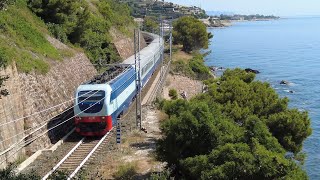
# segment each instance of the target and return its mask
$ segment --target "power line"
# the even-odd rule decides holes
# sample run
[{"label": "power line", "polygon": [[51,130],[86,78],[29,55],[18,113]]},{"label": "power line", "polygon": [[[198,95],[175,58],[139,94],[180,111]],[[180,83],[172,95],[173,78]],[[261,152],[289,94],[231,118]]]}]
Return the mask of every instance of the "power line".
[{"label": "power line", "polygon": [[[43,133],[39,135],[35,138],[33,138],[34,140],[30,141],[30,139],[26,141],[25,145],[23,147],[28,144],[32,142],[46,133],[57,127],[58,127],[63,124],[82,113],[89,109],[98,103],[106,98],[106,96],[99,101],[95,103],[89,107],[82,111],[70,118],[49,129]],[[18,142],[13,145],[4,151],[0,153],[0,156],[8,152],[12,149],[17,145],[18,145],[26,138],[37,131],[43,127],[44,126],[42,126],[35,131],[31,133],[30,133],[23,138]],[[97,93],[98,93],[98,91],[94,93],[93,94],[82,101],[79,103],[81,103]],[[128,78],[123,84],[130,80],[132,78]],[[13,155],[20,150],[22,147],[16,151]],[[0,164],[2,164],[4,162],[3,160]],[[12,155],[8,156],[11,157]],[[78,102],[77,106],[79,104]],[[28,142],[29,141],[31,142]]]},{"label": "power line", "polygon": [[[48,122],[53,119],[51,118],[47,120],[42,124],[42,123],[34,127],[32,127],[28,129],[27,129],[22,132],[4,140],[0,141],[0,143],[4,142],[8,140],[18,136],[26,132],[27,131],[32,129],[35,128],[40,125],[42,127],[38,127],[37,129],[25,136],[21,139],[20,140],[20,141],[12,145],[8,148],[2,152],[1,151],[0,156],[4,154],[15,146],[26,138],[34,133],[38,131],[45,126],[47,122]],[[92,95],[87,97],[87,98],[70,108],[62,112],[63,113],[68,111],[79,104],[85,101],[97,93],[98,93],[98,91],[92,94]]]},{"label": "power line", "polygon": [[[77,66],[79,67],[74,70],[80,70],[84,68],[86,66],[88,66],[84,63],[81,63],[80,66]],[[21,79],[19,78],[18,80],[9,78],[9,81],[13,83],[16,82],[17,82],[21,83]],[[16,106],[11,106],[9,110],[8,110],[9,112],[13,110],[13,109],[22,111],[23,110],[25,109],[21,108],[18,109],[14,107]],[[58,88],[60,84],[58,84],[55,89],[51,90],[54,92],[57,88],[58,90]],[[0,115],[5,114],[6,114],[5,110],[1,112]],[[3,116],[6,117],[6,118],[12,114],[8,114],[8,115]],[[21,93],[19,97],[24,97]],[[86,73],[86,76],[88,76],[88,73]],[[27,90],[31,89],[30,88],[30,85],[29,88]],[[25,88],[24,91],[26,91]],[[17,98],[16,96],[15,98]]]},{"label": "power line", "polygon": [[[8,124],[16,122],[22,120],[26,118],[33,117],[31,116],[37,115],[41,113],[45,112],[60,106],[67,103],[71,101],[73,101],[77,98],[73,98],[69,100],[64,102],[51,107],[37,112],[23,117],[7,122],[0,125],[0,127],[1,127]],[[93,91],[93,90],[91,91],[86,93],[81,96],[83,96]]]},{"label": "power line", "polygon": [[[44,135],[48,132],[56,128],[69,121],[75,117],[89,109],[101,101],[98,101],[92,105],[84,110],[80,112],[72,117],[62,122],[47,130],[41,134],[36,136],[37,137],[33,137],[33,138],[28,140],[23,144],[22,145],[19,149],[12,154],[11,154],[4,160],[0,162],[0,164],[4,163],[7,159],[15,154],[21,149],[28,144],[32,143],[34,141]],[[0,156],[4,154],[5,153],[1,153]],[[101,100],[105,99],[105,97],[101,99]],[[21,142],[20,140],[19,144]],[[11,147],[10,151],[12,149]]]}]

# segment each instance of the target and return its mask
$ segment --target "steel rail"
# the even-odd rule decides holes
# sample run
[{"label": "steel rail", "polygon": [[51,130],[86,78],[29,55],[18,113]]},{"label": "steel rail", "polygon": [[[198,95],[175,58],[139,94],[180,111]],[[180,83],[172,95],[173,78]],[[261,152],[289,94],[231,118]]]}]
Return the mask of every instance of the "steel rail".
[{"label": "steel rail", "polygon": [[43,180],[45,180],[54,172],[64,163],[67,158],[71,156],[71,155],[83,142],[85,138],[84,137],[72,148],[74,149],[71,149],[67,155],[65,155],[63,159],[58,162],[56,166],[53,167],[51,171],[46,174],[42,179]]},{"label": "steel rail", "polygon": [[86,157],[80,164],[71,174],[68,178],[68,180],[72,180],[70,179],[73,178],[77,173],[89,159],[97,149],[104,141],[109,135],[112,132],[113,128],[106,134],[105,134],[97,144],[90,152]]}]

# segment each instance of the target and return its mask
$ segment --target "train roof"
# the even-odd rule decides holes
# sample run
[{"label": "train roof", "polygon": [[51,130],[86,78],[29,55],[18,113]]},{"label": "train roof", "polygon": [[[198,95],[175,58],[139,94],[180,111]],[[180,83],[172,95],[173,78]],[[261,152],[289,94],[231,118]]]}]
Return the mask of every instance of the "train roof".
[{"label": "train roof", "polygon": [[84,84],[80,85],[77,89],[77,92],[84,91],[100,90],[106,90],[111,89],[110,86],[106,86],[106,84],[94,84],[96,85],[88,84]]},{"label": "train roof", "polygon": [[131,69],[133,69],[132,65],[126,64],[120,64],[118,65],[114,65],[109,67],[103,74],[95,76],[94,78],[89,81],[83,84],[101,84],[110,83],[119,77],[127,71],[128,71]]},{"label": "train roof", "polygon": [[[140,59],[143,60],[151,58],[155,55],[156,51],[157,52],[162,48],[163,48],[164,41],[163,40],[160,36],[155,34],[144,32],[143,33],[144,38],[148,40],[147,42],[148,46],[144,48],[140,51]],[[134,64],[135,62],[135,56],[133,55],[131,56],[122,62],[122,64]],[[141,61],[141,67],[142,67],[149,61]]]},{"label": "train roof", "polygon": [[[133,71],[133,66],[132,66],[135,62],[135,57],[136,56],[132,55],[121,63],[110,66],[103,74],[95,76],[94,78],[84,83],[83,84],[83,85],[87,85],[104,84],[109,83],[110,85],[117,86],[116,79],[121,79],[121,75],[125,74],[126,71],[130,74],[132,74],[133,73],[128,71]],[[144,32],[143,31],[143,35],[147,42],[148,46],[144,48],[140,51],[141,67],[142,67],[149,61],[146,61],[147,59],[152,58],[155,54],[157,52],[162,48],[164,43],[162,38],[158,35],[150,33]]]}]

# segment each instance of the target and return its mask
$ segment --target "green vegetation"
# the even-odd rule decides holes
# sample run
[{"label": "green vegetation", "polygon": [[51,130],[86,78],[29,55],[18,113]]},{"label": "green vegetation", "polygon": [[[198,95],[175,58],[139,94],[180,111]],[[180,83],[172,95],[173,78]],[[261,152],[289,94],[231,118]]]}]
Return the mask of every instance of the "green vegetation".
[{"label": "green vegetation", "polygon": [[146,179],[149,180],[166,180],[170,179],[170,173],[171,173],[170,169],[165,169],[165,170],[161,172],[157,172],[151,173],[150,177]]},{"label": "green vegetation", "polygon": [[195,74],[190,67],[188,63],[187,63],[183,60],[179,59],[181,60],[174,61],[172,62],[171,67],[171,73],[178,73],[188,77],[195,77]]},{"label": "green vegetation", "polygon": [[144,31],[155,33],[158,33],[159,31],[159,25],[156,19],[152,17],[146,17],[145,16],[144,21],[142,29]]},{"label": "green vegetation", "polygon": [[10,94],[9,93],[7,89],[3,88],[4,87],[3,83],[10,77],[7,76],[0,76],[0,100],[2,96],[6,96]]},{"label": "green vegetation", "polygon": [[174,167],[173,173],[177,178],[194,179],[307,179],[307,175],[300,165],[304,157],[301,152],[303,141],[311,134],[310,121],[307,112],[301,112],[295,109],[288,109],[288,98],[279,98],[278,94],[266,83],[254,81],[255,74],[239,69],[227,70],[220,79],[212,79],[205,81],[209,91],[188,101],[180,99],[162,103],[162,109],[169,115],[169,119],[163,122],[161,126],[164,137],[158,142],[157,153],[160,160],[168,162],[168,167]]},{"label": "green vegetation", "polygon": [[268,19],[279,19],[280,17],[272,15],[262,15],[258,14],[252,15],[238,15],[240,14],[232,15],[226,15],[222,14],[219,16],[213,16],[211,17],[217,18],[221,20],[247,20],[249,21],[254,20],[258,20],[263,19],[261,20]]},{"label": "green vegetation", "polygon": [[112,16],[107,19],[110,21],[111,21],[111,26],[114,26],[119,30],[126,35],[132,35],[133,37],[133,32],[132,27],[135,26],[133,19],[133,18],[131,15],[131,11],[130,7],[126,4],[122,3],[120,3],[116,0],[100,0],[101,2],[105,2],[109,4],[111,8],[112,12]]},{"label": "green vegetation", "polygon": [[174,100],[178,99],[178,94],[176,90],[174,89],[170,89],[169,92],[169,97],[172,97],[170,98]]},{"label": "green vegetation", "polygon": [[[65,170],[56,170],[58,171],[54,171],[48,178],[50,180],[64,180],[68,179],[68,178],[71,173]],[[88,179],[86,177],[86,172],[82,169],[71,179],[78,180],[84,180]]]},{"label": "green vegetation", "polygon": [[42,178],[40,176],[36,175],[37,174],[33,172],[26,174],[17,174],[15,173],[16,165],[14,164],[10,164],[7,168],[3,169],[0,170],[0,179],[3,180],[39,180]]},{"label": "green vegetation", "polygon": [[196,78],[200,80],[204,80],[210,77],[211,77],[210,70],[204,63],[204,55],[203,55],[199,53],[194,53],[193,56],[194,57],[190,60],[182,60],[182,59],[175,61],[173,61],[171,69],[171,72],[177,73],[181,73],[183,75],[188,76],[186,77]]},{"label": "green vegetation", "polygon": [[128,163],[120,166],[118,171],[114,174],[114,178],[118,180],[127,180],[134,179],[134,177],[137,173],[136,171],[136,167],[137,167],[135,163]]},{"label": "green vegetation", "polygon": [[[9,77],[7,76],[0,76],[0,100],[2,96],[5,96],[9,94],[8,90],[4,88],[3,89],[4,85],[3,83],[7,80],[8,80]],[[1,68],[5,67],[6,63],[9,60],[5,59],[8,57],[7,56],[6,57],[4,53],[0,48],[0,68]]]},{"label": "green vegetation", "polygon": [[0,10],[2,10],[6,9],[8,5],[14,4],[16,0],[0,0]]},{"label": "green vegetation", "polygon": [[[0,180],[39,180],[42,178],[36,173],[38,172],[33,171],[26,173],[20,173],[18,174],[16,173],[17,163],[13,164],[9,164],[5,169],[1,169],[0,172]],[[58,170],[59,171],[56,171],[47,178],[50,180],[64,180],[68,178],[70,173],[66,171],[62,171]],[[84,171],[80,170],[77,174],[73,179],[80,180],[82,180],[86,179]]]},{"label": "green vegetation", "polygon": [[64,180],[68,178],[69,176],[68,177],[69,173],[66,171],[56,171],[52,173],[48,178],[50,180]]},{"label": "green vegetation", "polygon": [[54,0],[47,1],[39,0],[29,0],[28,5],[30,9],[45,21],[48,25],[49,29],[54,36],[63,42],[70,42],[85,49],[88,56],[94,64],[100,59],[107,63],[112,63],[120,60],[120,59],[111,41],[112,40],[109,33],[110,27],[115,27],[125,34],[129,34],[128,26],[129,27],[134,25],[133,19],[130,16],[130,10],[127,5],[119,3],[114,0],[94,1],[76,1]]},{"label": "green vegetation", "polygon": [[45,73],[49,70],[49,66],[44,59],[48,58],[53,59],[61,59],[61,55],[59,53],[46,39],[45,34],[47,34],[46,27],[44,23],[37,17],[30,12],[23,0],[19,0],[13,5],[7,6],[7,10],[0,11],[0,58],[1,64],[6,65],[14,61],[15,61],[19,70],[25,72],[29,72],[33,70],[40,73]]},{"label": "green vegetation", "polygon": [[201,80],[204,80],[212,76],[210,74],[210,70],[204,63],[204,56],[200,54],[195,54],[193,58],[189,61],[189,66],[194,73],[195,73],[197,78]]},{"label": "green vegetation", "polygon": [[189,52],[203,48],[208,48],[209,40],[209,39],[213,37],[211,33],[207,33],[207,30],[205,25],[200,21],[193,17],[186,16],[180,18],[176,21],[174,22],[173,27],[173,39],[175,44],[182,44],[183,46],[183,51],[188,52]]}]

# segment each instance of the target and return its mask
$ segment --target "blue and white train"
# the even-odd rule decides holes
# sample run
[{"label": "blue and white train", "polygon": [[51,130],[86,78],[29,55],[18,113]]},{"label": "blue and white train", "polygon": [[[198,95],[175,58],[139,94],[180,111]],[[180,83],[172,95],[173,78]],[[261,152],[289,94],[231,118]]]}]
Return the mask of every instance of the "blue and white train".
[{"label": "blue and white train", "polygon": [[[117,119],[123,112],[129,108],[129,106],[134,99],[138,91],[138,86],[136,84],[136,80],[138,72],[134,65],[135,61],[135,57],[133,55],[118,65],[105,72],[103,75],[81,85],[77,89],[75,95],[74,110],[76,131],[83,136],[100,136],[105,134],[112,129],[113,126],[117,123]],[[157,35],[149,33],[143,33],[144,36],[152,40],[148,45],[140,51],[141,82],[142,87],[144,87],[154,72],[161,63],[163,58],[164,41]]]}]

